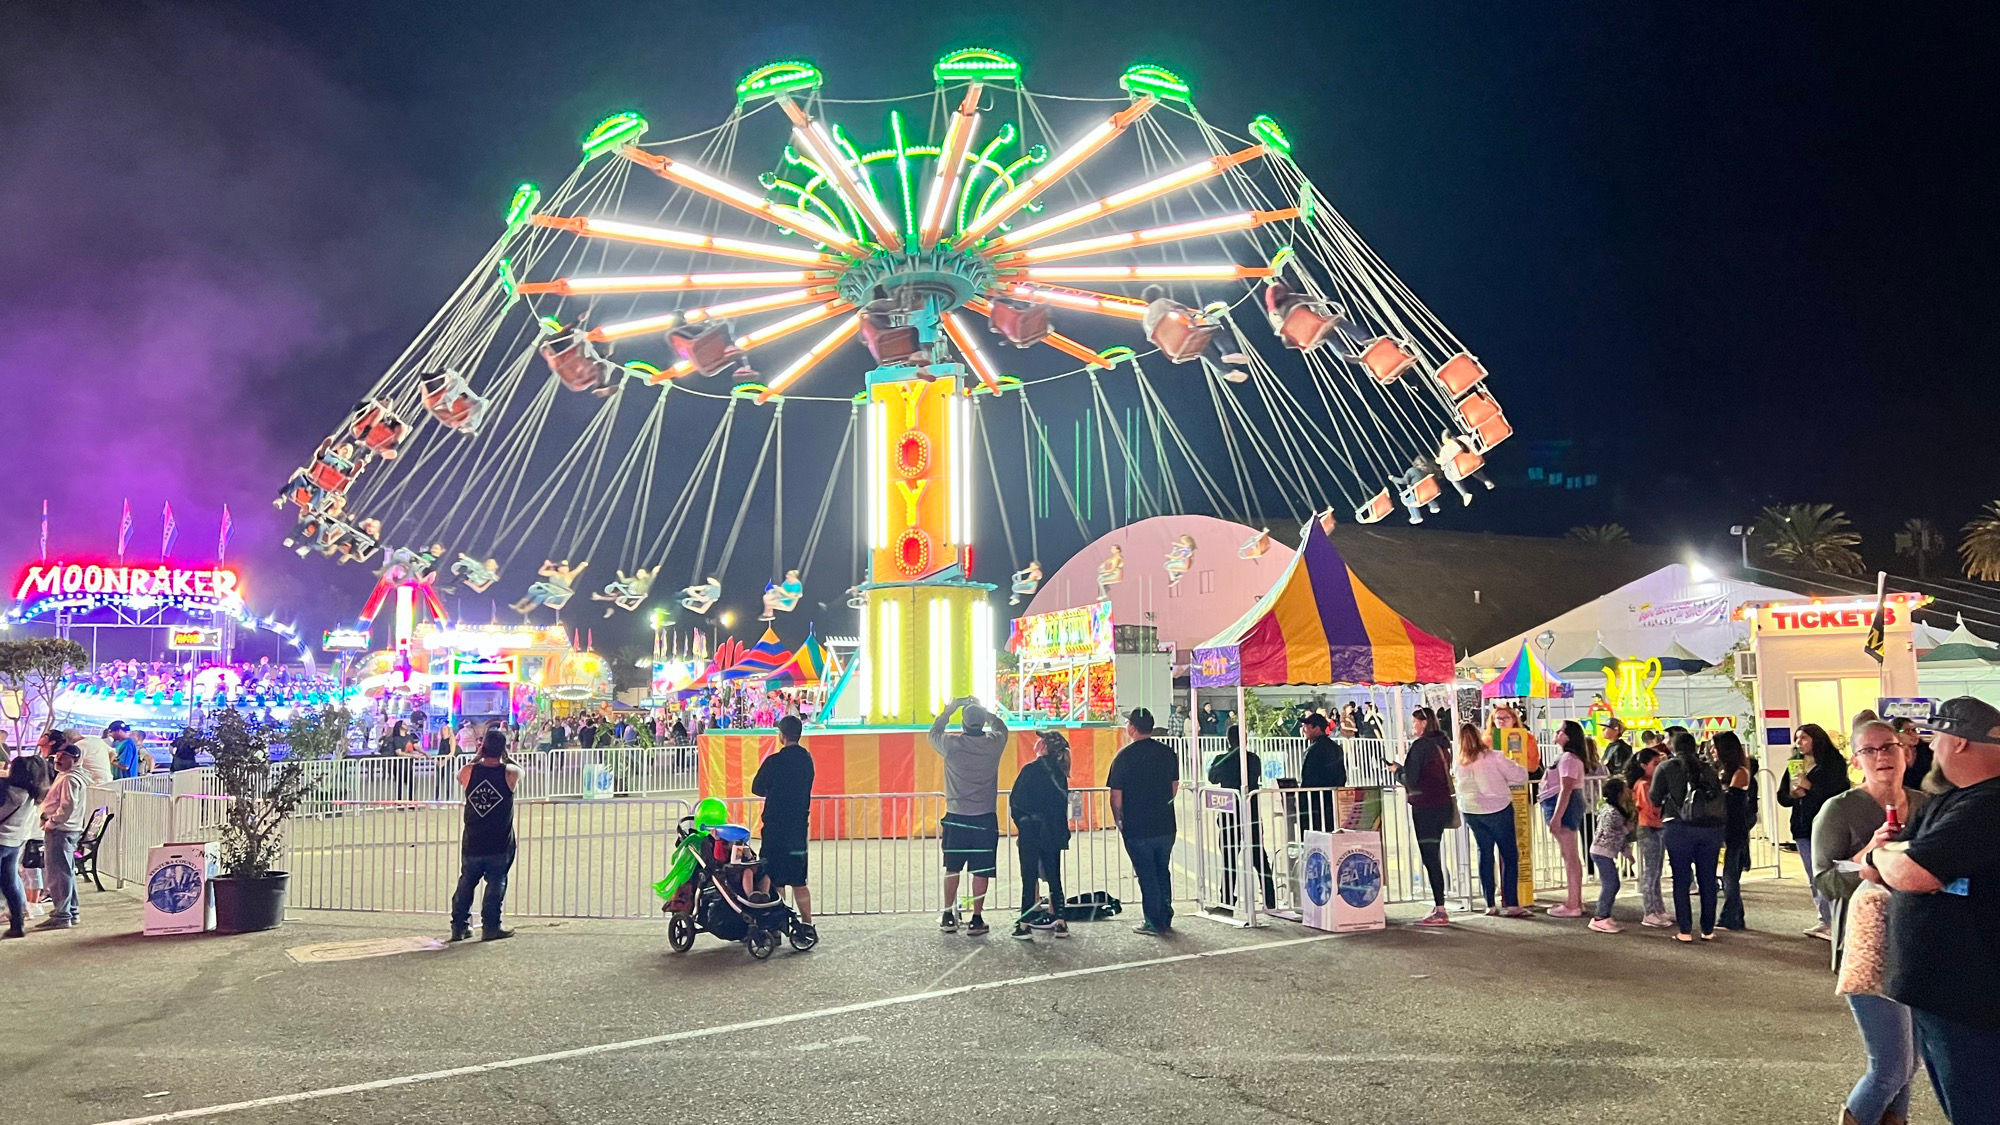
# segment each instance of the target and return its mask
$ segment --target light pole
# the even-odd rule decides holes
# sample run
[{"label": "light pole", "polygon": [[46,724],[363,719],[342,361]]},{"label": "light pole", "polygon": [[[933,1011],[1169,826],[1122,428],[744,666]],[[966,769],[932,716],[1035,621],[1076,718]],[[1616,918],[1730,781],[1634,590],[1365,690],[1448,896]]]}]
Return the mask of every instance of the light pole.
[{"label": "light pole", "polygon": [[1739,539],[1741,559],[1741,566],[1747,571],[1750,565],[1748,559],[1748,541],[1754,529],[1751,525],[1731,525],[1730,533]]}]

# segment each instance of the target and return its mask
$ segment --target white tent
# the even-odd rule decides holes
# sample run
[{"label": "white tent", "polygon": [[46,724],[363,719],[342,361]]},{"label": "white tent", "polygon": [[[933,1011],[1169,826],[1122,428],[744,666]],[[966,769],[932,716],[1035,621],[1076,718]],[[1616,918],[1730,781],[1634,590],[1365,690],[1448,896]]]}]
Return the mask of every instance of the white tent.
[{"label": "white tent", "polygon": [[1467,658],[1460,667],[1471,669],[1501,668],[1528,642],[1550,669],[1559,671],[1583,659],[1697,659],[1713,665],[1748,636],[1749,623],[1735,620],[1735,610],[1745,603],[1797,599],[1805,594],[1721,577],[1675,563],[1611,591],[1557,617]]}]

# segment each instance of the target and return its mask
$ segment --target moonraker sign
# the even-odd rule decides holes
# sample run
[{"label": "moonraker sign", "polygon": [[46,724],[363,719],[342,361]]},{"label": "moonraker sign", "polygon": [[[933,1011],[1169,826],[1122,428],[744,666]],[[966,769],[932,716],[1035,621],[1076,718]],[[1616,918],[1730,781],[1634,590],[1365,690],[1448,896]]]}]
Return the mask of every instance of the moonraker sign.
[{"label": "moonraker sign", "polygon": [[23,569],[16,584],[15,601],[25,603],[52,597],[97,596],[145,596],[238,604],[243,600],[237,572],[221,567],[194,569],[170,566],[136,567],[90,562],[56,561],[33,564]]}]

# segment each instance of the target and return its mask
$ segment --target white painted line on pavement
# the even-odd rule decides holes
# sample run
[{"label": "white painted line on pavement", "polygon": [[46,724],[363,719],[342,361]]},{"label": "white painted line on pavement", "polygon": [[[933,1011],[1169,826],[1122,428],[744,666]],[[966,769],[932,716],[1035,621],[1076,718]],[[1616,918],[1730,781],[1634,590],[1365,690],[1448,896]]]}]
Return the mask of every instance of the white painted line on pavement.
[{"label": "white painted line on pavement", "polygon": [[1158,957],[975,983],[721,1025],[693,1029],[345,1085],[269,1096],[237,1102],[115,1120],[100,1125],[148,1125],[275,1107],[487,1073],[761,1029],[846,1014],[858,1013],[947,997],[1301,945],[1333,939],[1341,935],[1325,933],[1227,948]]}]

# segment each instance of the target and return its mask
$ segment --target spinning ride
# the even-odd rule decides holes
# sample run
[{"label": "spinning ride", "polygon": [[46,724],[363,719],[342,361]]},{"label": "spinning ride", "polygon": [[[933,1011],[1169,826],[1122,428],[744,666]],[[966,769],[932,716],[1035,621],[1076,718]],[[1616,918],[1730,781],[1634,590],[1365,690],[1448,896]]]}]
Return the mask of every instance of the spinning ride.
[{"label": "spinning ride", "polygon": [[[1081,535],[1146,515],[1204,509],[1258,528],[1274,517],[1423,520],[1451,483],[1466,503],[1488,452],[1512,433],[1478,361],[1349,228],[1294,162],[1291,138],[1268,116],[1233,134],[1201,116],[1187,82],[1161,66],[1132,66],[1102,98],[1054,98],[1029,91],[1015,59],[972,48],[939,58],[928,93],[856,103],[824,95],[825,76],[808,62],[780,62],[746,74],[721,125],[661,142],[637,112],[608,116],[583,139],[581,165],[551,192],[524,183],[507,205],[505,231],[444,308],[300,469],[279,501],[299,509],[298,543],[340,560],[366,561],[392,541],[456,551],[468,587],[522,586],[539,554],[543,580],[517,604],[524,617],[563,606],[585,566],[620,576],[584,604],[636,610],[662,565],[685,566],[681,616],[717,613],[751,506],[768,498],[773,541],[762,606],[769,619],[799,606],[843,474],[854,485],[854,563],[849,594],[865,639],[845,711],[872,723],[915,723],[958,694],[991,695],[996,629],[974,566],[975,511],[998,510],[1017,599],[1033,594],[1057,496]],[[786,550],[786,411],[815,434],[810,469],[826,479],[801,547]],[[1178,580],[1194,559],[1191,543],[1160,559],[1114,561],[1099,577],[1107,587],[1141,564]],[[873,360],[861,387],[813,374],[860,347]],[[831,458],[824,443],[843,414],[847,425]]]}]

